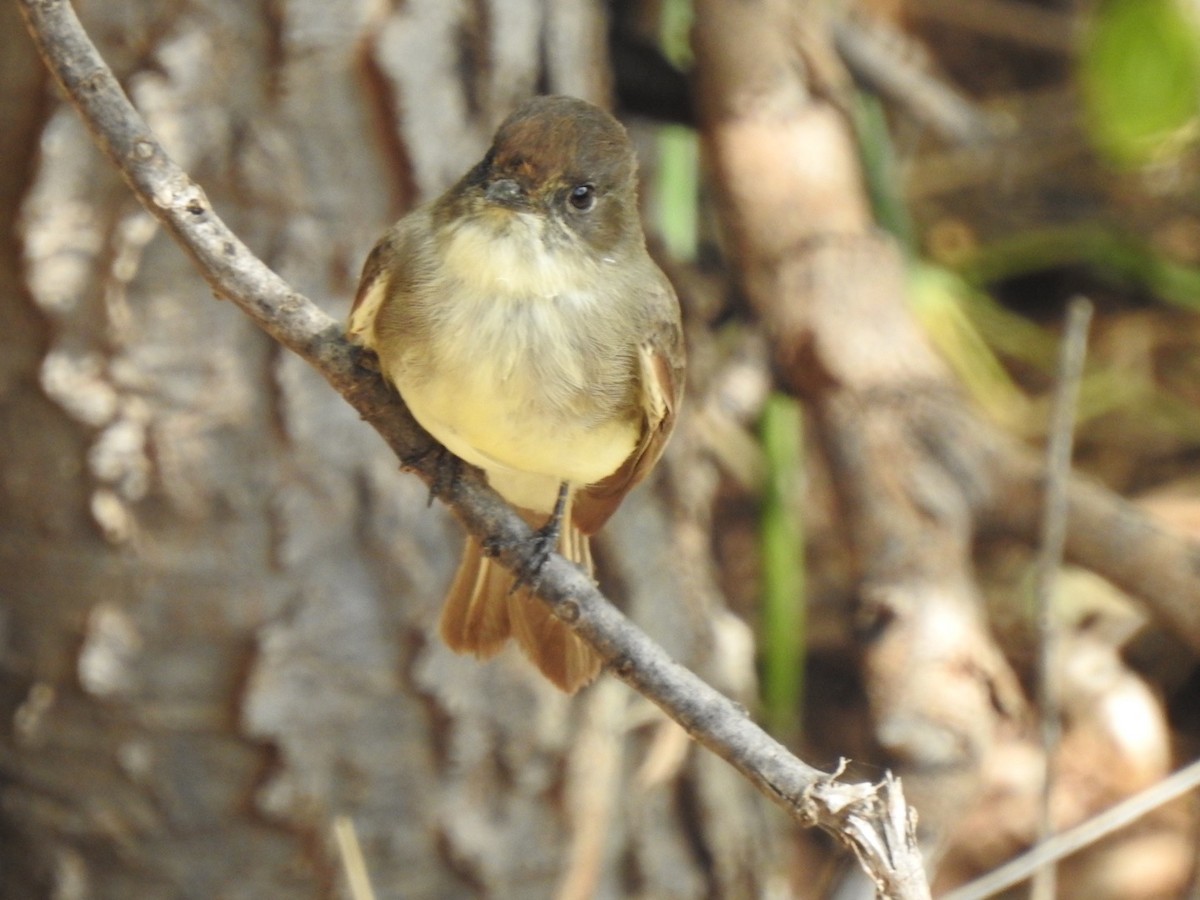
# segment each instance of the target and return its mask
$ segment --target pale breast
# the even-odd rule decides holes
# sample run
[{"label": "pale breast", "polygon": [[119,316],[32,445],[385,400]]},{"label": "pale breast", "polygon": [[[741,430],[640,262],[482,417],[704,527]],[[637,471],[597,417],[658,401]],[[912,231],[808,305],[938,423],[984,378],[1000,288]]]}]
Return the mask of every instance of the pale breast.
[{"label": "pale breast", "polygon": [[[427,278],[411,284],[381,318],[390,343],[401,351],[387,360],[387,373],[422,426],[458,456],[497,475],[504,469],[515,486],[528,474],[540,493],[564,480],[580,485],[596,482],[615,471],[632,452],[642,427],[637,392],[637,326],[614,312],[601,294],[608,278],[587,255],[548,250],[539,236],[544,223],[536,216],[516,216],[502,229],[471,223],[460,224],[432,258]],[[492,480],[511,502],[531,505],[505,492],[498,478]]]},{"label": "pale breast", "polygon": [[438,334],[432,345],[410,354],[411,363],[393,379],[419,422],[455,454],[488,470],[497,466],[581,484],[594,483],[616,470],[631,452],[638,436],[637,407],[620,401],[630,385],[601,380],[614,367],[598,364],[570,333],[573,320],[550,303],[530,302],[518,306],[500,301]]},{"label": "pale breast", "polygon": [[389,373],[418,421],[455,454],[486,469],[502,466],[516,471],[544,475],[582,485],[596,482],[615,471],[632,451],[639,434],[638,408],[633,399],[632,362],[622,362],[623,352],[610,350],[605,357],[572,332],[572,318],[548,304],[530,302],[517,308],[500,301],[438,331],[423,349],[413,348],[402,371]]}]

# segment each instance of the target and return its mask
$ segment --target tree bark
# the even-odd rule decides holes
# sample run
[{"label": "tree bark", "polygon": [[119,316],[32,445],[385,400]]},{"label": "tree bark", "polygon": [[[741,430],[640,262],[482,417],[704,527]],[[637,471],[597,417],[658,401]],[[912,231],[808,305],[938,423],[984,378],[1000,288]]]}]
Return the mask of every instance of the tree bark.
[{"label": "tree bark", "polygon": [[[610,679],[571,704],[508,652],[486,666],[452,655],[430,635],[459,548],[456,528],[319,377],[210,293],[97,152],[72,111],[49,100],[14,118],[3,206],[10,239],[0,260],[5,328],[2,538],[5,601],[0,665],[7,729],[0,753],[4,774],[0,891],[6,896],[184,897],[346,896],[333,821],[349,818],[378,896],[756,896],[781,864],[772,850],[780,823],[730,770],[692,759],[675,726]],[[153,128],[258,256],[341,319],[365,252],[389,219],[458,176],[479,155],[498,120],[536,86],[604,100],[603,21],[591,3],[360,4],[115,2],[87,9],[86,23]],[[10,4],[6,5],[4,104],[49,96]],[[682,660],[700,657],[706,623],[680,629],[686,607],[652,617]],[[641,550],[669,578],[671,546],[661,538]],[[651,493],[620,527],[664,514]],[[667,765],[648,770],[647,753],[676,745]]]}]

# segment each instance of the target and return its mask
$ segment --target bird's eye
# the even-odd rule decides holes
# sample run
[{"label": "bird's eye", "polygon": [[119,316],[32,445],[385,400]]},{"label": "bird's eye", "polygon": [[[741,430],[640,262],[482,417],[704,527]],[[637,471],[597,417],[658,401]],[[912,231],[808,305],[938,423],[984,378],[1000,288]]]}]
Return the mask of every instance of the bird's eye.
[{"label": "bird's eye", "polygon": [[582,184],[573,188],[568,195],[568,201],[574,209],[583,212],[589,211],[594,207],[596,199],[596,191],[594,185],[590,184]]}]

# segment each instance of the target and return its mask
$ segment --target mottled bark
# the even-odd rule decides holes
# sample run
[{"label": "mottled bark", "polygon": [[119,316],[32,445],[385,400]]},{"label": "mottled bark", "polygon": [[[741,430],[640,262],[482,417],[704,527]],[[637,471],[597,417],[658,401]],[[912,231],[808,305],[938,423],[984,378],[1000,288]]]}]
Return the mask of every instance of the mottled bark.
[{"label": "mottled bark", "polygon": [[[6,230],[2,272],[5,353],[3,471],[4,641],[0,653],[4,716],[1,890],[6,896],[199,897],[345,895],[331,822],[350,816],[379,897],[498,896],[753,896],[772,875],[772,827],[756,794],[724,769],[690,761],[687,743],[651,772],[645,762],[677,729],[612,680],[572,703],[547,686],[513,653],[484,665],[449,654],[429,630],[459,547],[456,530],[342,400],[299,359],[281,350],[228,305],[216,303],[187,260],[134,201],[69,109],[47,99],[6,130]],[[215,2],[108,5],[85,9],[87,23],[151,126],[254,253],[341,319],[364,252],[389,219],[462,172],[514,101],[538,87],[603,99],[602,18],[592,3],[360,4]],[[6,6],[4,104],[49,96],[10,4]],[[696,659],[707,626],[678,617],[649,617],[682,660]],[[670,580],[670,542],[659,538],[640,550]],[[643,514],[631,508],[625,528],[662,513],[648,490]]]}]

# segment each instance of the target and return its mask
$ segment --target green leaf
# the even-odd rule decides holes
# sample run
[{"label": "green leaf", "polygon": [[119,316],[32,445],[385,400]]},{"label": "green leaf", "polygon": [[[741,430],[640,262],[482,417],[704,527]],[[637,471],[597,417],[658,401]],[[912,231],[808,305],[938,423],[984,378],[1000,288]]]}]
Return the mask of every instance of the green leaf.
[{"label": "green leaf", "polygon": [[[699,138],[694,129],[679,125],[664,125],[658,133],[659,165],[659,207],[657,219],[660,233],[669,254],[676,260],[693,261],[698,254],[700,209],[699,198],[700,170]],[[678,69],[687,70],[692,63],[689,35],[693,17],[691,0],[664,0],[660,8],[660,44],[665,55]]]},{"label": "green leaf", "polygon": [[799,504],[800,481],[803,468],[802,419],[799,403],[787,396],[776,392],[769,397],[762,413],[761,432],[768,473],[764,491],[761,527],[762,571],[761,651],[763,678],[762,689],[767,726],[776,736],[785,741],[798,734],[802,699],[806,636],[805,581],[803,524]]},{"label": "green leaf", "polygon": [[914,226],[904,201],[901,179],[898,173],[890,134],[882,102],[870,94],[858,92],[853,110],[859,150],[868,192],[877,223],[897,239],[904,248],[911,253],[916,245]]},{"label": "green leaf", "polygon": [[1193,132],[1200,109],[1200,37],[1193,22],[1176,0],[1105,0],[1099,7],[1084,40],[1080,64],[1080,76],[1089,131],[1098,148],[1118,164],[1139,165],[1179,153],[1184,138]]}]

